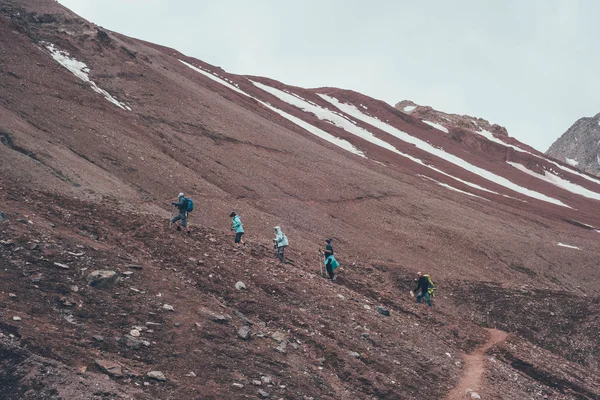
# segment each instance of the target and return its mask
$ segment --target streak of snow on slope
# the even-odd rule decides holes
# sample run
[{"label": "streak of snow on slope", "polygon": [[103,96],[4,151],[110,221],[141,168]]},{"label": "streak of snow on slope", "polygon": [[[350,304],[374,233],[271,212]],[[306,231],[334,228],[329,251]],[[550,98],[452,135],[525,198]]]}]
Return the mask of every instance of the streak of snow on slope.
[{"label": "streak of snow on slope", "polygon": [[414,145],[418,148],[480,176],[483,178],[521,194],[553,204],[569,208],[571,207],[557,199],[550,197],[538,192],[520,186],[503,177],[471,164],[464,160],[454,155],[441,150],[422,140],[412,136],[374,117],[363,113],[353,105],[339,102],[337,99],[323,94],[318,94],[324,99],[334,105],[343,112],[352,117],[367,123],[403,141]]},{"label": "streak of snow on slope", "polygon": [[125,110],[131,111],[131,108],[125,104],[120,102],[113,97],[106,91],[98,87],[95,82],[91,81],[88,74],[89,74],[90,70],[85,63],[79,61],[70,56],[68,52],[56,49],[54,45],[55,44],[44,42],[45,46],[51,54],[52,58],[72,73],[81,80],[89,84],[92,89],[97,93],[102,95],[107,100],[122,109]]},{"label": "streak of snow on slope", "polygon": [[430,121],[423,120],[423,122],[437,129],[446,133],[449,133],[448,129],[441,125]]},{"label": "streak of snow on slope", "polygon": [[298,118],[274,107],[250,95],[233,85],[217,76],[194,66],[182,60],[178,60],[182,63],[195,71],[200,73],[216,82],[221,84],[236,92],[253,99],[269,109],[311,133],[345,150],[362,157],[365,157],[364,153],[347,141],[336,137],[318,128],[313,126]]},{"label": "streak of snow on slope", "polygon": [[557,246],[568,248],[580,250],[582,250],[578,247],[566,244],[560,242],[556,244],[559,245]]},{"label": "streak of snow on slope", "polygon": [[577,194],[591,199],[600,200],[600,194],[587,189],[551,173],[544,171],[544,175],[539,174],[532,171],[521,164],[507,161],[508,164],[521,171],[529,175],[537,178],[575,194]]},{"label": "streak of snow on slope", "polygon": [[[547,158],[543,158],[534,154],[533,155],[554,165],[563,170],[575,175],[577,175],[585,179],[600,185],[600,180],[591,177],[571,168],[563,166]],[[600,165],[600,159],[599,157],[598,162]],[[533,153],[528,153],[531,154]]]},{"label": "streak of snow on slope", "polygon": [[424,178],[450,190],[454,191],[470,196],[488,201],[490,201],[489,200],[477,195],[458,189],[452,186],[438,181],[430,177],[423,175],[419,174],[420,177]]},{"label": "streak of snow on slope", "polygon": [[506,147],[509,147],[514,149],[520,152],[526,153],[530,153],[529,152],[518,147],[507,143],[495,137],[492,132],[490,132],[486,130],[479,128],[482,130],[480,131],[473,131],[476,133],[480,135],[493,142],[498,143]]},{"label": "streak of snow on slope", "polygon": [[403,109],[404,112],[411,112],[416,109],[416,106],[405,106]]},{"label": "streak of snow on slope", "polygon": [[567,158],[565,158],[565,161],[570,165],[574,167],[575,167],[579,165],[579,162],[573,159]]},{"label": "streak of snow on slope", "polygon": [[367,141],[424,166],[473,188],[494,194],[499,194],[475,184],[462,180],[426,164],[421,160],[397,150],[394,146],[379,138],[369,131],[356,125],[356,122],[334,111],[324,108],[293,93],[283,91],[255,81],[250,81],[257,87],[294,106],[304,111],[312,114],[321,120],[326,121],[345,130],[346,131]]}]

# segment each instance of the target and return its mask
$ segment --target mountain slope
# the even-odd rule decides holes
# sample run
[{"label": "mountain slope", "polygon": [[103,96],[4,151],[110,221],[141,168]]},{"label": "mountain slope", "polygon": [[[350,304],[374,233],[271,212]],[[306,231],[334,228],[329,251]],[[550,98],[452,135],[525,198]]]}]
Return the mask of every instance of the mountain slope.
[{"label": "mountain slope", "polygon": [[[598,394],[598,306],[597,241],[599,180],[548,158],[480,122],[480,130],[447,125],[448,133],[422,122],[425,116],[406,112],[359,93],[333,88],[308,89],[289,86],[263,77],[238,76],[174,50],[101,29],[51,1],[0,1],[0,208],[10,219],[0,227],[3,241],[0,254],[4,269],[1,291],[17,295],[2,298],[3,381],[12,386],[5,398],[41,398],[31,387],[48,388],[44,398],[63,394],[63,388],[40,374],[27,378],[28,359],[71,373],[72,378],[94,383],[101,372],[94,360],[115,361],[134,374],[112,378],[98,394],[80,390],[81,398],[122,395],[143,398],[241,398],[258,395],[251,381],[267,374],[276,382],[261,389],[283,398],[416,398],[425,384],[434,398],[442,398],[461,378],[461,355],[485,342],[484,326],[510,331],[509,341],[492,349],[499,364],[489,365],[489,378],[479,390],[485,396],[592,398]],[[194,198],[198,207],[192,216],[192,236],[184,238],[166,228],[170,198],[182,191]],[[423,311],[407,294],[417,270],[431,272],[440,288],[434,312]],[[333,285],[319,279],[316,247],[332,236],[343,268]],[[269,250],[274,225],[281,225],[291,241],[291,264],[277,265]],[[233,209],[243,216],[250,248],[244,252],[232,251],[228,215]],[[114,288],[102,292],[87,286],[86,277],[90,269],[115,269],[122,275]],[[151,345],[134,351],[115,339],[148,321],[162,324],[141,335]],[[277,330],[289,335],[286,353],[272,349],[281,345],[269,337]],[[142,375],[157,368],[169,377],[166,384],[146,380]],[[235,335],[243,324],[249,325],[255,338],[246,343]],[[392,317],[384,317],[375,311],[377,304],[390,308]],[[233,287],[241,279],[250,288],[243,293]],[[213,319],[219,313],[229,314],[228,324]],[[174,314],[161,308],[165,302],[175,307]],[[54,262],[71,266],[62,271]]]}]

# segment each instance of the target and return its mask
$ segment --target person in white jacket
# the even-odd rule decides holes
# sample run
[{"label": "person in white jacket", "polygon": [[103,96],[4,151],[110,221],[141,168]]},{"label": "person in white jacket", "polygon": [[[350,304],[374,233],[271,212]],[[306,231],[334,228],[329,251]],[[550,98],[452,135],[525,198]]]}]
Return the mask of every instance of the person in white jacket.
[{"label": "person in white jacket", "polygon": [[277,256],[281,262],[285,262],[284,254],[284,250],[289,244],[288,240],[285,234],[281,230],[279,226],[274,227],[275,233],[274,245]]}]

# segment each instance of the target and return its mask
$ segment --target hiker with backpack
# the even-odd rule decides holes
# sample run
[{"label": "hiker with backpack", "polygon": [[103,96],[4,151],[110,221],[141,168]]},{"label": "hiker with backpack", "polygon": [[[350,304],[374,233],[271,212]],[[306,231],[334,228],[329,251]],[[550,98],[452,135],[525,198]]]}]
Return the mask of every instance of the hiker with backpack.
[{"label": "hiker with backpack", "polygon": [[339,262],[335,259],[333,255],[329,255],[325,260],[325,265],[327,273],[329,277],[329,281],[333,281],[336,277],[334,273],[334,270],[339,266]]},{"label": "hiker with backpack", "polygon": [[431,298],[434,294],[435,286],[432,281],[430,275],[419,272],[417,274],[418,279],[417,283],[417,287],[410,294],[418,293],[416,296],[416,302],[420,304],[424,296],[429,307],[432,307],[432,303]]},{"label": "hiker with backpack", "polygon": [[333,248],[331,244],[332,239],[330,238],[329,238],[325,240],[326,244],[325,248],[323,252],[325,260],[327,257],[334,254]]},{"label": "hiker with backpack", "polygon": [[281,230],[279,226],[274,227],[275,232],[274,247],[275,247],[276,255],[282,263],[285,261],[284,254],[284,250],[289,244],[288,240],[285,234]]},{"label": "hiker with backpack", "polygon": [[231,230],[235,232],[235,238],[234,242],[237,246],[238,249],[240,246],[240,244],[244,246],[245,249],[245,243],[242,239],[243,234],[244,236],[244,231],[242,223],[240,217],[234,212],[233,212],[229,215],[232,219],[232,226]]},{"label": "hiker with backpack", "polygon": [[193,211],[194,207],[193,201],[189,198],[185,197],[183,192],[178,195],[177,202],[172,202],[173,206],[177,207],[179,213],[171,219],[171,223],[175,223],[177,227],[177,231],[181,231],[183,226],[183,230],[190,234],[190,232],[187,226],[187,221],[189,213]]}]

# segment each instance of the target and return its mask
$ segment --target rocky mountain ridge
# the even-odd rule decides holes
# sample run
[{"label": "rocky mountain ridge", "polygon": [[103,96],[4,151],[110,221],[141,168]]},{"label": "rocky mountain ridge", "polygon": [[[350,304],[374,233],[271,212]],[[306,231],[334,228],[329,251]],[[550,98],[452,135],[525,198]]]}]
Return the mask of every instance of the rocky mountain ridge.
[{"label": "rocky mountain ridge", "polygon": [[546,153],[547,155],[566,162],[575,167],[594,175],[600,176],[600,113],[592,117],[588,117],[582,118],[577,121],[562,135],[550,146]]}]

